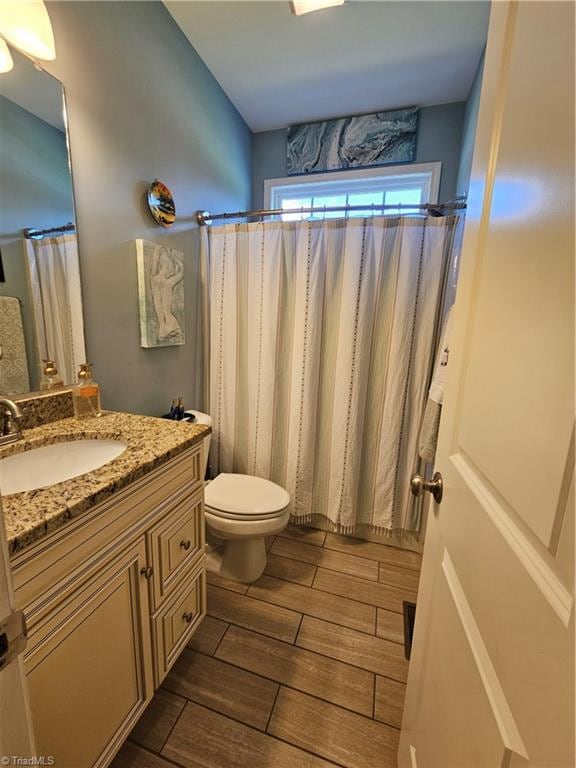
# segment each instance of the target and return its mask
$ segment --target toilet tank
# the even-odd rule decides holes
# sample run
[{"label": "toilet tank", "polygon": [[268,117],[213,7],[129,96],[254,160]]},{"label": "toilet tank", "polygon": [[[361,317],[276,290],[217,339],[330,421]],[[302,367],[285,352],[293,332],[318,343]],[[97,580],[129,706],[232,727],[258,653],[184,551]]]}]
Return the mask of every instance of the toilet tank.
[{"label": "toilet tank", "polygon": [[[185,415],[196,417],[195,418],[195,423],[206,425],[212,427],[212,419],[210,415],[194,410],[185,411]],[[208,465],[208,461],[211,436],[210,432],[203,440],[203,470],[202,477],[205,478]]]}]

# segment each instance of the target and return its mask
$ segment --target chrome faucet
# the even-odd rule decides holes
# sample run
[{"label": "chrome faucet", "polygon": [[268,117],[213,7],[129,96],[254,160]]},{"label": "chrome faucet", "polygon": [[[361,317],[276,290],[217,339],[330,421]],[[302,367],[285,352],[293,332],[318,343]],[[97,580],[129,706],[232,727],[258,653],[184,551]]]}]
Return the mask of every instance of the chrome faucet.
[{"label": "chrome faucet", "polygon": [[22,412],[20,408],[16,403],[9,399],[0,397],[0,445],[14,442],[22,438],[22,434],[20,424],[23,418]]}]

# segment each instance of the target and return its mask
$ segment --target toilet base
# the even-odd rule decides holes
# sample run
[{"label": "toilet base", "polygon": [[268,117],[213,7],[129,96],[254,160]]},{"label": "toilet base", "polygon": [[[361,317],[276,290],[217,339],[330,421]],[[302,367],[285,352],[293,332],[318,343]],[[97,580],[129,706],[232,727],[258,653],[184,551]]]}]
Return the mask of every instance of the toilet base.
[{"label": "toilet base", "polygon": [[207,552],[206,567],[208,571],[219,575],[230,580],[242,583],[251,583],[260,578],[266,566],[267,556],[264,537],[241,538],[218,542],[217,546],[211,545]]}]

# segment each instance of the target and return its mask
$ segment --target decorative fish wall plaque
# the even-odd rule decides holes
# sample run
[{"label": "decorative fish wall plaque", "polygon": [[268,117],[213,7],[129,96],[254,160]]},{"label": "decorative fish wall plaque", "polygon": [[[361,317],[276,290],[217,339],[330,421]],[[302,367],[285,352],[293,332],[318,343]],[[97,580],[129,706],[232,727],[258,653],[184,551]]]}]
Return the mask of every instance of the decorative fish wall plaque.
[{"label": "decorative fish wall plaque", "polygon": [[168,227],[172,226],[176,218],[176,212],[174,200],[168,187],[157,179],[149,185],[147,196],[147,200],[149,209],[153,217],[157,223],[164,227]]}]

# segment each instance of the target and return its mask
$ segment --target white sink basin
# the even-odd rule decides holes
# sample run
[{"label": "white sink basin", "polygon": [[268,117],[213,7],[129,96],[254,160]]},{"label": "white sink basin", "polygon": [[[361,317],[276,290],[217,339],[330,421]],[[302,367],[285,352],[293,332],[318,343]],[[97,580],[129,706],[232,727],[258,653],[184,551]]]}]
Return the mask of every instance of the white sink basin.
[{"label": "white sink basin", "polygon": [[84,474],[99,468],[121,455],[128,445],[121,441],[102,439],[86,439],[55,443],[12,455],[0,460],[0,494],[5,495],[48,487],[55,484]]}]

